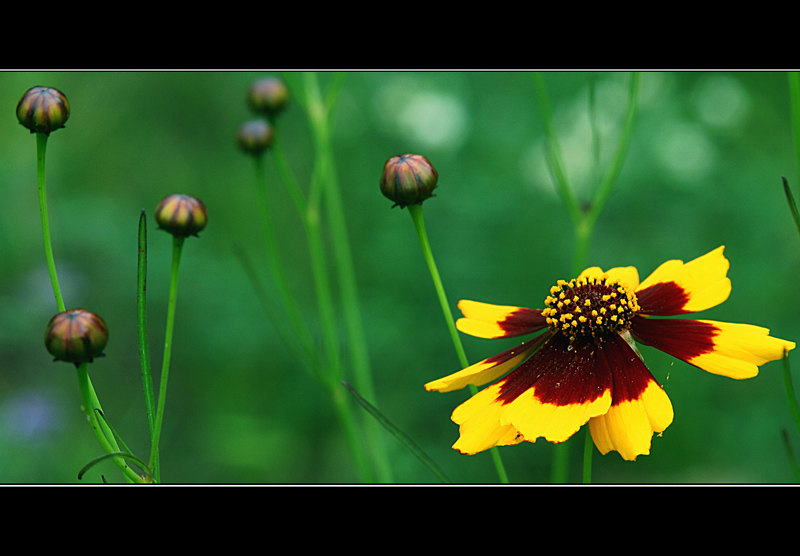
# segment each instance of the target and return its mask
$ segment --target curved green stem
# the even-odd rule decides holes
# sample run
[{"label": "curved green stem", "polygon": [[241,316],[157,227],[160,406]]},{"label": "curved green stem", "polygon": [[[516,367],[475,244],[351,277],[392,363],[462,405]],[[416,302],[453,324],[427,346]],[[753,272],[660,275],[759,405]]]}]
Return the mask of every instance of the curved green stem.
[{"label": "curved green stem", "polygon": [[[119,452],[119,446],[107,426],[103,426],[103,423],[97,419],[97,411],[99,408],[96,403],[93,389],[88,376],[88,364],[85,362],[77,366],[77,372],[83,407],[91,428],[102,447],[107,454]],[[134,470],[130,468],[122,457],[114,457],[113,461],[122,471],[129,482],[143,483],[144,481]]]},{"label": "curved green stem", "polygon": [[37,169],[39,202],[42,228],[46,259],[53,291],[59,313],[64,312],[66,310],[59,284],[54,260],[47,207],[46,192],[45,164],[48,135],[44,133],[36,133],[37,145]]},{"label": "curved green stem", "polygon": [[155,482],[160,482],[159,449],[160,436],[162,429],[170,363],[177,298],[178,276],[182,249],[185,237],[173,236],[172,260],[170,286],[163,358],[159,390],[158,405],[154,430],[152,437],[151,452],[149,466],[153,473]]},{"label": "curved green stem", "polygon": [[[468,367],[469,363],[459,335],[455,325],[455,321],[444,288],[440,275],[437,268],[429,242],[424,222],[422,204],[415,204],[407,207],[412,218],[414,226],[418,236],[423,254],[431,276],[437,296],[441,306],[459,362],[462,368]],[[490,452],[501,483],[509,483],[508,477],[498,450],[495,446]],[[472,396],[477,393],[477,388],[473,385],[469,385]]]},{"label": "curved green stem", "polygon": [[[37,149],[37,170],[39,203],[44,246],[48,270],[57,307],[59,313],[64,312],[66,308],[61,291],[55,265],[52,246],[47,205],[46,184],[46,151],[48,135],[44,133],[36,133]],[[87,364],[83,363],[77,369],[83,407],[91,427],[102,447],[107,453],[119,451],[113,432],[105,421],[97,419],[96,411],[101,411],[99,400],[88,375]],[[125,473],[127,481],[134,482],[143,482],[141,478],[130,468],[125,463],[124,459],[116,457],[113,462]]]}]

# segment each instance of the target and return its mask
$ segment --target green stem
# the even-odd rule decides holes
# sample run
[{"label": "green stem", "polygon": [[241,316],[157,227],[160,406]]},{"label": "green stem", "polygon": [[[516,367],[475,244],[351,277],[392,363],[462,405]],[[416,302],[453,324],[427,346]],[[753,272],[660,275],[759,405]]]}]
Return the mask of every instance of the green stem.
[{"label": "green stem", "polygon": [[[455,325],[455,321],[448,301],[440,275],[437,268],[429,242],[424,222],[422,204],[407,206],[419,239],[424,258],[428,267],[445,319],[461,368],[469,367],[469,363],[459,335]],[[498,450],[495,446],[490,452],[501,483],[509,483],[508,477]],[[473,396],[477,393],[477,389],[474,385],[470,385],[470,390]]]},{"label": "green stem", "polygon": [[[308,217],[315,227],[315,233],[319,233],[320,217],[319,210],[323,206],[330,228],[329,233],[342,303],[342,313],[350,361],[355,383],[366,399],[375,400],[374,391],[356,290],[356,283],[341,197],[337,179],[331,140],[331,131],[334,109],[345,75],[338,73],[334,75],[333,85],[328,88],[325,101],[322,96],[316,74],[305,72],[303,82],[303,101],[309,118],[316,156],[313,184],[309,194]],[[392,477],[381,426],[373,420],[368,420],[364,426],[371,457],[380,482],[392,482]]]},{"label": "green stem", "polygon": [[[60,288],[53,254],[47,204],[46,185],[46,151],[48,135],[44,133],[36,133],[37,149],[37,167],[38,191],[43,238],[47,265],[58,312],[64,312],[66,308]],[[101,444],[106,451],[118,451],[118,447],[111,430],[104,420],[98,421],[94,410],[102,411],[99,400],[89,377],[85,363],[78,367],[78,375],[84,409],[89,419],[90,425]],[[127,466],[121,458],[115,458],[115,462],[123,471],[129,480],[142,482],[136,473]]]},{"label": "green stem", "polygon": [[800,411],[794,389],[791,374],[788,356],[788,351],[784,355],[784,378],[786,393],[791,414],[797,431],[800,432]]},{"label": "green stem", "polygon": [[36,133],[37,145],[37,168],[39,201],[43,236],[47,265],[56,302],[59,314],[66,310],[59,284],[53,254],[48,216],[46,194],[45,164],[48,135],[44,133]]},{"label": "green stem", "polygon": [[800,72],[793,71],[788,73],[789,88],[790,92],[791,114],[791,122],[793,134],[796,162],[799,171],[800,169]]},{"label": "green stem", "polygon": [[158,406],[154,431],[152,438],[151,451],[149,466],[153,473],[155,482],[160,482],[159,449],[160,436],[162,429],[170,363],[176,306],[179,269],[182,249],[185,237],[173,236],[172,264],[164,349],[163,359],[159,390]]},{"label": "green stem", "polygon": [[[85,362],[76,367],[84,411],[88,419],[90,426],[103,449],[107,454],[119,452],[119,448],[112,434],[107,436],[110,432],[107,426],[103,426],[102,422],[98,420],[96,410],[99,409],[95,402],[94,392],[88,376],[88,364]],[[132,469],[130,468],[122,457],[114,457],[113,461],[122,471],[129,482],[144,483],[143,479]]]},{"label": "green stem", "polygon": [[564,165],[554,121],[552,109],[543,76],[540,72],[534,72],[532,75],[539,105],[542,114],[548,152],[548,160],[556,185],[557,190],[566,207],[573,224],[577,226],[581,218],[582,213],[577,200],[570,185]]},{"label": "green stem", "polygon": [[140,214],[139,224],[138,247],[137,301],[137,317],[138,341],[146,411],[151,440],[154,432],[155,424],[155,414],[151,367],[146,327],[146,287],[147,265],[147,244],[146,215],[143,209]]},{"label": "green stem", "polygon": [[283,271],[284,267],[281,260],[272,219],[264,167],[265,156],[256,156],[255,161],[255,169],[257,185],[257,191],[261,216],[260,220],[267,254],[269,269],[279,293],[281,303],[295,332],[295,337],[299,340],[303,350],[310,354],[316,350],[311,336],[303,320],[299,309],[290,291],[286,277]]}]

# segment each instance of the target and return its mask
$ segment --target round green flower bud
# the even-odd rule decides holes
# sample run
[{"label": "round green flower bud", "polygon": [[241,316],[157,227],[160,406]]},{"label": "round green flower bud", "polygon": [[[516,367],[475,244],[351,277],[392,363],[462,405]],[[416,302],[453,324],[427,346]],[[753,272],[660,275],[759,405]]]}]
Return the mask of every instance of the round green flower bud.
[{"label": "round green flower bud", "polygon": [[272,126],[265,120],[258,119],[246,122],[240,126],[237,132],[237,140],[240,147],[244,152],[256,156],[260,155],[268,149],[272,144],[274,134]]},{"label": "round green flower bud", "polygon": [[202,202],[194,197],[183,194],[174,194],[166,197],[157,205],[155,212],[155,218],[160,228],[175,236],[180,237],[196,236],[206,226],[208,219],[206,209]]},{"label": "round green flower bud", "polygon": [[69,102],[64,94],[53,88],[37,86],[30,89],[23,95],[17,106],[16,113],[20,124],[29,129],[33,133],[43,133],[48,134],[53,131],[62,128],[68,119],[70,114]]},{"label": "round green flower bud", "polygon": [[249,87],[247,94],[247,102],[250,109],[257,113],[263,114],[270,118],[277,116],[288,105],[289,93],[288,88],[282,80],[276,77],[267,77],[256,81]]},{"label": "round green flower bud", "polygon": [[431,192],[437,187],[438,173],[425,156],[412,154],[405,154],[390,158],[385,164],[380,183],[382,193],[389,199],[402,208],[408,205],[420,204],[427,199],[435,195]]},{"label": "round green flower bud", "polygon": [[92,362],[93,358],[103,356],[102,352],[108,342],[108,330],[103,320],[95,314],[82,309],[74,309],[57,314],[49,322],[46,329],[44,340],[47,351],[57,360],[73,363],[77,366],[85,362]]}]

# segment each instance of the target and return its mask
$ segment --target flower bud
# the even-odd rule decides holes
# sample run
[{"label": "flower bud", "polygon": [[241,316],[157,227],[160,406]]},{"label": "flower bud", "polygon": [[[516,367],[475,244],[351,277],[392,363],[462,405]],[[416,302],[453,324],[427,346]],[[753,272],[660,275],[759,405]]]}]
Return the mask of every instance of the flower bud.
[{"label": "flower bud", "polygon": [[155,211],[155,218],[160,228],[177,237],[196,236],[206,226],[208,218],[206,209],[201,201],[191,196],[183,194],[174,194],[166,197],[159,203]]},{"label": "flower bud", "polygon": [[23,95],[17,106],[16,113],[20,124],[27,128],[33,133],[37,132],[46,134],[63,127],[70,114],[70,107],[66,96],[58,90],[53,88],[37,86],[30,89]]},{"label": "flower bud", "polygon": [[272,127],[267,121],[258,119],[246,122],[239,127],[237,134],[237,140],[239,145],[244,152],[257,156],[263,153],[272,145],[273,137],[273,131]]},{"label": "flower bud", "polygon": [[57,360],[74,363],[76,367],[85,362],[92,362],[95,357],[103,356],[102,352],[108,342],[108,330],[103,320],[95,314],[82,309],[75,309],[60,313],[53,317],[48,324],[44,339],[46,349]]},{"label": "flower bud", "polygon": [[288,89],[283,81],[276,77],[268,77],[255,81],[250,87],[247,94],[247,103],[252,111],[266,115],[269,119],[275,117],[285,108],[288,103],[289,93]]},{"label": "flower bud", "polygon": [[390,158],[385,164],[380,183],[381,190],[384,195],[396,204],[392,206],[399,206],[403,208],[408,205],[419,204],[433,196],[432,190],[437,187],[438,173],[425,156],[412,154],[405,154]]}]

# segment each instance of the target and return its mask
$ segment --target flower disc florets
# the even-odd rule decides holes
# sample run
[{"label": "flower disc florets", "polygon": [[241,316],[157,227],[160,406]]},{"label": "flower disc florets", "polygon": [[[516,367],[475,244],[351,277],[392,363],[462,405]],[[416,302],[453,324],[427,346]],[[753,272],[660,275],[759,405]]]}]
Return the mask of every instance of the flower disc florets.
[{"label": "flower disc florets", "polygon": [[635,294],[622,284],[603,277],[574,279],[567,282],[561,279],[550,291],[551,295],[545,299],[546,308],[542,312],[551,331],[564,333],[572,342],[579,338],[591,338],[602,341],[608,334],[622,332],[629,328],[632,317],[640,309]]}]

